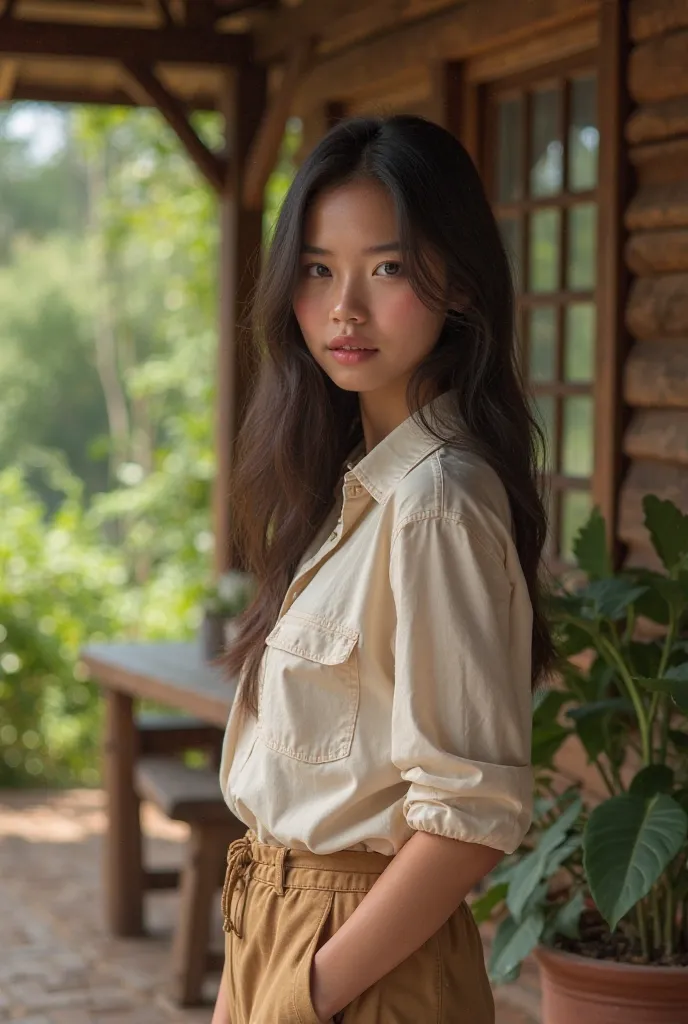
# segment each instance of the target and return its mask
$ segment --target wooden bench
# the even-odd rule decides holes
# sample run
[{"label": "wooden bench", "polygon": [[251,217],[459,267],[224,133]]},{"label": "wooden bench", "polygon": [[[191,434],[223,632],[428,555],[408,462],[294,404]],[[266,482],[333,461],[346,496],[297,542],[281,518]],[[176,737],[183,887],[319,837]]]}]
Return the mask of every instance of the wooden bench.
[{"label": "wooden bench", "polygon": [[135,724],[138,736],[139,753],[144,756],[153,755],[178,754],[190,749],[198,749],[209,752],[213,766],[219,767],[224,731],[199,718],[183,715],[173,715],[156,712],[139,712],[135,715]]},{"label": "wooden bench", "polygon": [[186,822],[190,831],[181,877],[179,914],[175,930],[172,953],[173,987],[175,997],[180,1006],[199,1005],[202,1001],[202,985],[206,971],[222,970],[224,955],[209,951],[210,926],[213,904],[224,877],[227,848],[230,842],[244,835],[247,829],[228,809],[220,790],[217,772],[213,769],[196,769],[187,767],[182,761],[173,757],[147,756],[139,758],[135,768],[135,785],[140,798],[150,801],[171,819]]}]

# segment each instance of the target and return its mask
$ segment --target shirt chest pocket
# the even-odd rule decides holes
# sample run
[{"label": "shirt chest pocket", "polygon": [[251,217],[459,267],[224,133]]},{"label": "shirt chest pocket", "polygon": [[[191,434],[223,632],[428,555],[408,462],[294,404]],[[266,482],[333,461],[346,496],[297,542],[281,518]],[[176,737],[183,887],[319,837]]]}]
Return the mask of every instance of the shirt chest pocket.
[{"label": "shirt chest pocket", "polygon": [[258,709],[258,727],[262,740],[268,747],[301,761],[319,763],[343,759],[350,753],[359,706],[359,678],[357,653],[358,633],[349,628],[288,611],[279,621],[267,638]]}]

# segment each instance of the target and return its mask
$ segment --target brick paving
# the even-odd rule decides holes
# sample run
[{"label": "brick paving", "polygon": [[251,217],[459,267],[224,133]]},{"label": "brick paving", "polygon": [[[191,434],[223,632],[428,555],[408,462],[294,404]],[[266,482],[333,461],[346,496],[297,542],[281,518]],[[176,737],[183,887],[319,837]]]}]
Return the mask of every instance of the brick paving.
[{"label": "brick paving", "polygon": [[[174,1005],[169,992],[168,956],[177,903],[175,892],[157,892],[147,895],[146,918],[149,934],[143,939],[114,939],[107,935],[103,921],[101,870],[101,843],[105,822],[105,801],[103,791],[82,789],[65,791],[0,791],[0,1020],[28,1024],[209,1024],[219,978],[208,978],[204,993],[209,1005],[198,1009],[181,1010]],[[497,990],[497,1024],[540,1024],[536,970],[528,965],[519,983]],[[157,866],[179,866],[186,827],[166,820],[150,806],[143,806],[146,854]],[[221,949],[222,937],[219,910],[213,925],[213,942]]]}]

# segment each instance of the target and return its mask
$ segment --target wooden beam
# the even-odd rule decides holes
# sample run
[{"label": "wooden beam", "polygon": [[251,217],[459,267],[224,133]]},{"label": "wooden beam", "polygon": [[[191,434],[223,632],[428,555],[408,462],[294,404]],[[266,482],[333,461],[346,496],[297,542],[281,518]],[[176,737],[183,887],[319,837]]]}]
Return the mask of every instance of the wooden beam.
[{"label": "wooden beam", "polygon": [[10,20],[13,16],[14,10],[17,4],[17,0],[4,0],[4,2],[0,16],[0,20]]},{"label": "wooden beam", "polygon": [[593,498],[600,507],[607,523],[608,535],[618,565],[622,555],[617,549],[617,526],[620,483],[624,467],[622,463],[622,438],[628,416],[623,404],[622,371],[628,347],[628,338],[625,322],[625,308],[628,289],[628,276],[623,256],[625,242],[624,213],[629,199],[631,182],[624,138],[624,127],[629,111],[627,84],[628,41],[627,4],[624,0],[606,0],[600,6],[600,39],[598,83],[600,148],[599,159],[597,297],[597,350],[595,384],[595,407],[599,414],[596,429]]},{"label": "wooden beam", "polygon": [[[122,87],[103,86],[102,89],[95,80],[91,85],[51,83],[32,81],[23,73],[16,82],[12,99],[56,103],[109,105],[131,107],[137,107],[148,103],[140,89],[137,93],[137,98],[133,98],[134,86],[130,83],[128,92]],[[207,94],[194,96],[193,110],[216,111],[219,97]]]},{"label": "wooden beam", "polygon": [[[468,3],[455,0],[406,0],[402,5],[396,0],[379,0],[374,5],[368,0],[305,0],[298,6],[272,15],[256,33],[256,54],[259,61],[270,62],[283,56],[297,40],[307,35],[316,35],[319,39],[318,51],[324,56],[350,49],[374,38],[384,38],[399,30],[408,29],[423,31],[425,25],[446,21],[480,26],[479,37],[497,36],[505,13],[529,22],[556,16],[562,11],[574,12],[579,9],[593,13],[598,4],[579,0],[572,0],[562,5],[556,0],[529,0],[525,2],[498,0],[472,0]],[[462,53],[451,54],[438,52],[437,57],[447,56],[462,57]]]},{"label": "wooden beam", "polygon": [[598,0],[531,0],[527,3],[518,3],[513,0],[486,0],[480,3],[466,3],[459,8],[386,33],[340,54],[319,61],[304,81],[298,100],[305,108],[316,96],[319,103],[331,98],[348,98],[363,94],[371,94],[383,88],[386,80],[399,74],[399,68],[445,60],[462,60],[502,47],[507,47],[530,37],[535,33],[594,17],[598,7]]},{"label": "wooden beam", "polygon": [[183,104],[171,94],[150,69],[127,61],[122,64],[126,77],[126,85],[136,100],[138,93],[147,105],[155,106],[178,136],[191,158],[209,183],[218,194],[222,191],[227,172],[225,160],[211,151],[199,137],[189,121]]},{"label": "wooden beam", "polygon": [[247,157],[254,137],[265,111],[267,86],[265,70],[251,64],[227,75],[222,106],[225,116],[226,148],[229,158],[228,173],[220,203],[220,227],[219,326],[216,435],[216,475],[214,495],[215,553],[216,572],[223,573],[232,568],[243,569],[231,544],[231,509],[227,490],[232,477],[236,437],[249,396],[253,357],[247,323],[249,304],[259,268],[262,237],[262,211],[245,209],[241,203]]},{"label": "wooden beam", "polygon": [[179,63],[225,66],[251,60],[252,46],[250,38],[244,35],[220,34],[186,27],[180,28],[142,29],[77,25],[55,22],[14,21],[2,22],[0,37],[0,53],[15,56],[33,56],[40,55],[70,58],[120,60],[124,57],[135,62],[149,65],[155,63]]},{"label": "wooden beam", "polygon": [[243,205],[250,210],[262,210],[264,192],[267,182],[276,162],[284,135],[285,127],[292,108],[296,91],[311,58],[314,42],[311,38],[296,44],[285,66],[283,76],[257,133],[253,140],[247,160],[246,174],[243,184]]},{"label": "wooden beam", "polygon": [[124,6],[103,0],[60,0],[59,6],[52,0],[21,0],[21,21],[58,21],[62,23],[97,25],[101,26],[112,25],[118,27],[128,26],[133,27],[156,28],[159,24],[159,18],[153,0],[146,0],[146,5],[138,7]]},{"label": "wooden beam", "polygon": [[14,98],[14,92],[19,70],[19,62],[14,60],[8,60],[0,62],[0,103],[9,102]]},{"label": "wooden beam", "polygon": [[448,9],[462,6],[455,0],[406,0],[401,4],[396,0],[378,0],[373,4],[366,0],[305,0],[296,7],[283,7],[281,12],[273,14],[257,34],[257,56],[260,61],[271,62],[287,53],[299,39],[307,35],[321,37],[321,44],[326,52],[350,47],[366,38],[398,27],[400,22],[408,23]]},{"label": "wooden beam", "polygon": [[155,0],[154,6],[157,10],[161,23],[169,27],[175,25],[175,20],[172,15],[169,5],[168,0]]},{"label": "wooden beam", "polygon": [[466,63],[454,61],[435,62],[430,68],[431,94],[429,109],[432,119],[443,126],[460,140],[477,166],[480,162],[480,109],[482,101],[480,87],[468,79]]}]

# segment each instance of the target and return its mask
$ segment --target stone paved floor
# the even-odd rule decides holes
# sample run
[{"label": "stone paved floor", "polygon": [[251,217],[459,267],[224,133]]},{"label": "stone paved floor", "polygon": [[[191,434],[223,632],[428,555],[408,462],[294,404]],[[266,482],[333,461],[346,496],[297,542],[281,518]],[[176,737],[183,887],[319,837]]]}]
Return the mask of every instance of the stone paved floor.
[{"label": "stone paved floor", "polygon": [[[168,952],[177,899],[174,893],[152,893],[147,897],[146,913],[150,933],[145,939],[110,939],[102,924],[101,839],[105,823],[103,791],[73,790],[62,792],[28,792],[0,791],[0,1021],[38,1024],[209,1024],[218,979],[208,978],[205,993],[209,1005],[201,1009],[181,1010],[174,1006],[168,991]],[[528,967],[519,983],[497,991],[498,1024],[539,1024],[537,978],[534,968]],[[148,856],[158,865],[178,866],[185,833],[184,826],[169,822],[150,807],[143,807]],[[221,949],[222,937],[219,916],[214,923],[214,940]]]}]

